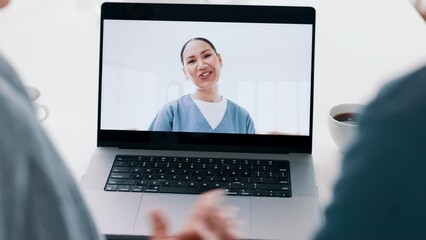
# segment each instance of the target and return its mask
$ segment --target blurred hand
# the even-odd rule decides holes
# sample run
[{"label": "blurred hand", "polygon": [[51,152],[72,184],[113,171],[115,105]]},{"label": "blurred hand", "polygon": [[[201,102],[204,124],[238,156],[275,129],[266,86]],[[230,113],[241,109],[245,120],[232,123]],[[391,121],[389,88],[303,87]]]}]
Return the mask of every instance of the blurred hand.
[{"label": "blurred hand", "polygon": [[238,224],[233,215],[235,215],[236,209],[228,208],[221,205],[221,201],[223,197],[224,193],[222,190],[213,190],[203,194],[198,198],[190,216],[183,228],[176,236],[168,236],[168,227],[165,216],[163,214],[160,210],[155,210],[151,213],[151,217],[153,224],[153,235],[150,240],[233,240],[237,237],[230,231],[235,229]]},{"label": "blurred hand", "polygon": [[413,3],[415,7],[418,11],[424,20],[426,21],[426,0],[411,0]]}]

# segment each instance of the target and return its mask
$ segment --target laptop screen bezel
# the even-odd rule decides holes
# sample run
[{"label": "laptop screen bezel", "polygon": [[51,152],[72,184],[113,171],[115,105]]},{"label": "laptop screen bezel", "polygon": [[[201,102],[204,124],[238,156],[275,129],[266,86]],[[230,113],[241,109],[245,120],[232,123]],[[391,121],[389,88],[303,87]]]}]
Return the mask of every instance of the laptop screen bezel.
[{"label": "laptop screen bezel", "polygon": [[[311,7],[279,6],[247,5],[186,4],[144,3],[103,3],[101,9],[100,36],[99,80],[98,107],[97,147],[112,147],[142,149],[213,151],[221,151],[269,153],[312,153],[313,114],[314,64],[315,42],[315,9]],[[176,21],[214,22],[279,23],[312,24],[312,44],[310,97],[309,136],[285,135],[231,134],[219,133],[166,132],[117,130],[101,130],[102,70],[104,20],[143,20]]]}]

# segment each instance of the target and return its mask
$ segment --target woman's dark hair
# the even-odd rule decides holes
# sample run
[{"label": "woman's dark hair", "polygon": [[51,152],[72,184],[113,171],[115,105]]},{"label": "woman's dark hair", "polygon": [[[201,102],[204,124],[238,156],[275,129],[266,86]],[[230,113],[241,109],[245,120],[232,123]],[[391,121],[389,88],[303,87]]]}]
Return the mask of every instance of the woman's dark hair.
[{"label": "woman's dark hair", "polygon": [[183,53],[187,46],[190,42],[198,40],[203,41],[210,45],[210,46],[217,55],[217,53],[216,49],[212,42],[205,38],[199,37],[195,37],[197,38],[193,38],[187,41],[183,46],[181,50],[180,56],[182,65],[184,65],[183,57]]}]

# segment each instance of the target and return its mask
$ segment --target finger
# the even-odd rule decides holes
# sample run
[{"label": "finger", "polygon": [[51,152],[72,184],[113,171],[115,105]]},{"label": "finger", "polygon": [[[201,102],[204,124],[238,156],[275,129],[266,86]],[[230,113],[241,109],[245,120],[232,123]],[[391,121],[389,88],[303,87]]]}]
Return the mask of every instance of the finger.
[{"label": "finger", "polygon": [[190,230],[192,231],[188,231],[182,232],[176,236],[173,240],[205,240],[205,239],[198,231],[194,230]]},{"label": "finger", "polygon": [[225,224],[224,224],[230,232],[231,232],[233,236],[239,238],[242,234],[243,229],[245,225],[244,221],[238,218],[238,213],[240,209],[238,207],[230,206],[225,206],[219,209],[221,210],[218,212],[219,216]]},{"label": "finger", "polygon": [[203,221],[205,217],[212,213],[215,209],[219,207],[222,201],[224,195],[224,191],[220,189],[216,189],[207,192],[200,195],[196,202],[194,210],[192,214],[191,215],[190,220],[192,220]]},{"label": "finger", "polygon": [[233,221],[228,225],[231,233],[236,239],[241,239],[243,235],[245,227],[246,227],[246,222],[242,220],[238,220],[238,219]]},{"label": "finger", "polygon": [[235,238],[239,239],[243,236],[245,225],[246,227],[246,222],[242,220],[236,219],[226,219],[224,224],[226,227],[230,235],[231,235]]},{"label": "finger", "polygon": [[185,225],[183,232],[188,232],[193,231],[197,232],[200,237],[199,239],[215,239],[228,240],[235,239],[234,235],[229,228],[238,224],[233,224],[236,213],[236,208],[225,208],[221,206],[224,194],[224,190],[217,189],[204,193],[198,198],[193,212]]},{"label": "finger", "polygon": [[234,227],[237,225],[235,220],[233,219],[224,218],[220,212],[216,212],[215,214],[212,214],[206,217],[206,225],[207,229],[213,233],[216,237],[218,239],[222,239],[227,240],[236,239],[236,237],[233,233],[232,227]]},{"label": "finger", "polygon": [[221,217],[227,219],[236,219],[238,213],[240,209],[238,207],[232,206],[224,206],[219,209],[220,218]]},{"label": "finger", "polygon": [[163,240],[167,238],[167,234],[168,228],[167,230],[167,225],[165,217],[161,211],[159,210],[155,210],[150,213],[151,220],[153,224],[153,233],[151,239],[152,240]]},{"label": "finger", "polygon": [[200,195],[197,200],[196,205],[197,207],[206,208],[220,205],[222,201],[221,201],[224,195],[224,191],[221,189],[213,189],[215,190],[211,190]]}]

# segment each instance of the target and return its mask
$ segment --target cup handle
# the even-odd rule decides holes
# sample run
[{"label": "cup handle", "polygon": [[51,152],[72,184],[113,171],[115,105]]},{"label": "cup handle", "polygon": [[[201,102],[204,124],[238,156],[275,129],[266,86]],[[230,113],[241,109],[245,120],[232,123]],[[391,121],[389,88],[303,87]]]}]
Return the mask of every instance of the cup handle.
[{"label": "cup handle", "polygon": [[41,122],[42,122],[47,119],[50,113],[47,106],[45,105],[38,104],[37,106],[41,108],[41,110],[42,108],[44,112],[44,116],[38,120]]}]

